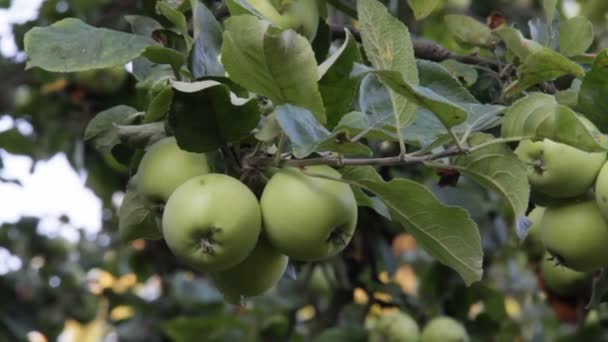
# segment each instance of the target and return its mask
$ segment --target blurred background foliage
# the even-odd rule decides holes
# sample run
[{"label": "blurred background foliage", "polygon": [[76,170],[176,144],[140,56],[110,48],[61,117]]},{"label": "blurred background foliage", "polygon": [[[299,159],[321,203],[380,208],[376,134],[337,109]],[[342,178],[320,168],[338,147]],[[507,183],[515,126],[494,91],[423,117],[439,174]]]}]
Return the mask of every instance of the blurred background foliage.
[{"label": "blurred background foliage", "polygon": [[[16,222],[4,222],[0,228],[0,303],[0,341],[54,341],[60,334],[68,341],[228,341],[309,341],[364,341],[366,334],[362,327],[367,315],[398,309],[408,312],[421,324],[440,313],[462,320],[475,341],[608,339],[608,316],[605,306],[589,313],[583,310],[587,294],[564,299],[543,291],[536,265],[518,244],[503,216],[503,207],[497,196],[465,178],[433,173],[417,167],[386,168],[381,172],[386,178],[399,175],[425,182],[444,202],[461,205],[469,210],[482,231],[484,251],[484,281],[467,288],[456,273],[430,259],[401,228],[362,210],[357,234],[344,254],[323,264],[291,265],[281,284],[268,295],[250,300],[245,307],[227,305],[203,274],[196,274],[173,258],[163,242],[138,240],[126,245],[117,236],[117,201],[130,173],[109,155],[103,155],[81,141],[85,125],[97,112],[122,103],[143,110],[146,96],[138,91],[133,78],[104,80],[105,75],[93,75],[93,84],[109,83],[121,86],[103,90],[68,74],[51,74],[38,69],[24,71],[24,56],[0,56],[0,116],[14,125],[0,132],[0,149],[9,154],[26,156],[37,162],[64,153],[75,171],[86,173],[86,183],[104,203],[102,230],[94,235],[82,230],[78,241],[68,240],[57,234],[41,234],[38,217],[24,217]],[[460,53],[475,52],[457,44],[442,20],[446,13],[466,13],[482,21],[493,12],[499,12],[525,32],[529,31],[528,20],[542,16],[541,1],[523,0],[446,0],[426,19],[417,23],[406,1],[384,1],[393,13],[407,24],[415,37],[432,40]],[[36,19],[12,27],[16,45],[21,51],[24,32],[35,26],[45,26],[66,17],[77,17],[93,25],[128,31],[125,14],[144,14],[160,20],[154,10],[155,0],[45,0]],[[560,1],[561,11],[577,11],[591,19],[597,29],[593,51],[608,46],[608,1],[601,0]],[[473,80],[471,89],[480,99],[489,98],[496,84],[482,72]],[[330,21],[338,25],[351,23],[337,11],[331,11]],[[204,1],[219,15],[226,12],[221,1]],[[387,155],[396,147],[379,141],[374,148]],[[0,0],[0,7],[7,8],[22,0]],[[13,182],[2,177],[3,162],[0,158],[0,182]],[[31,125],[31,130],[18,129],[21,122]],[[0,203],[12,200],[0,194]],[[70,225],[66,217],[59,224]]]}]

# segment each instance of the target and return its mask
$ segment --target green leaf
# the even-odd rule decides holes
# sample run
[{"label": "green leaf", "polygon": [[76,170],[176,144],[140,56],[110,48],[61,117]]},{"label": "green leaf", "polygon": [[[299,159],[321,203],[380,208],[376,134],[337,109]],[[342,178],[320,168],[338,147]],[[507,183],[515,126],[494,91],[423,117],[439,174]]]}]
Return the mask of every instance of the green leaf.
[{"label": "green leaf", "polygon": [[127,146],[144,149],[146,147],[166,137],[165,122],[155,122],[153,123],[149,123],[137,125],[114,125],[117,134],[120,140],[120,142]]},{"label": "green leaf", "polygon": [[532,137],[538,139],[546,138],[590,152],[600,152],[608,149],[608,138],[604,135],[589,121],[576,113],[568,107],[558,104],[553,96],[539,93],[535,93],[517,101],[506,111],[502,126],[502,136],[506,138],[511,137]]},{"label": "green leaf", "polygon": [[553,21],[558,1],[556,0],[543,0],[542,2],[544,13],[545,11],[545,22],[551,24]]},{"label": "green leaf", "polygon": [[437,6],[443,2],[440,0],[408,0],[408,3],[412,10],[417,21],[425,18],[432,13]]},{"label": "green leaf", "polygon": [[[390,212],[385,203],[379,198],[375,196],[369,196],[359,187],[351,184],[351,187],[355,196],[358,206],[366,207],[371,209],[388,220],[392,220]],[[343,174],[357,174],[361,179],[362,177],[379,182],[383,182],[382,178],[373,167],[349,167],[351,166],[338,169]]]},{"label": "green leaf", "polygon": [[[174,77],[173,69],[169,65],[163,64],[157,64],[144,57],[138,57],[133,60],[133,65],[132,72],[136,79],[140,81],[150,77],[158,79],[165,78]],[[131,15],[133,16],[125,16],[126,21],[131,25],[131,31],[135,34],[143,36],[147,38],[152,38],[154,32],[160,30],[164,29],[164,27],[154,19],[144,16]]]},{"label": "green leaf", "polygon": [[438,94],[429,88],[413,85],[405,81],[399,72],[381,70],[374,72],[382,81],[385,84],[396,93],[410,100],[411,102],[428,109],[436,115],[443,125],[449,128],[462,123],[467,119],[467,111],[459,105]]},{"label": "green leaf", "polygon": [[449,71],[451,75],[463,82],[465,86],[469,87],[476,83],[478,79],[478,73],[476,68],[470,65],[459,62],[454,60],[449,59],[439,63]]},{"label": "green leaf", "polygon": [[[506,144],[493,144],[479,149],[469,154],[458,156],[453,159],[452,167],[473,179],[483,186],[493,190],[502,195],[506,200],[510,209],[510,221],[515,232],[517,224],[519,218],[525,216],[528,205],[530,190],[527,178],[527,170],[524,164]],[[469,145],[475,146],[494,139],[494,136],[483,134],[475,134],[469,140]]]},{"label": "green leaf", "polygon": [[333,327],[335,328],[330,328],[322,332],[318,337],[313,340],[315,342],[332,342],[339,341],[360,342],[364,342],[368,341],[368,333],[366,329],[362,327]]},{"label": "green leaf", "polygon": [[585,76],[585,72],[583,68],[560,54],[548,48],[543,47],[541,50],[530,55],[526,58],[523,64],[518,67],[518,80],[510,84],[505,91],[505,96],[511,96],[525,90],[531,86],[546,81],[554,80],[559,77],[571,74],[577,77],[581,78]]},{"label": "green leaf", "polygon": [[179,74],[181,67],[185,64],[186,60],[186,56],[180,52],[176,50],[164,47],[154,45],[150,46],[144,51],[143,56],[153,63],[158,64],[167,64],[171,66],[174,73]]},{"label": "green leaf", "polygon": [[[376,0],[358,0],[357,4],[358,16],[360,24],[361,38],[366,55],[374,68],[378,70],[388,70],[400,74],[401,79],[414,85],[418,85],[418,72],[416,68],[413,46],[409,31],[405,25],[391,15],[383,4]],[[399,121],[399,127],[407,126],[413,119],[416,107],[411,100],[395,91],[391,91],[391,100],[395,118]]]},{"label": "green leaf", "polygon": [[130,180],[127,186],[126,192],[119,210],[118,216],[119,224],[119,234],[122,241],[126,242],[138,239],[148,239],[155,240],[162,239],[162,235],[160,225],[160,218],[157,218],[152,211],[148,209],[148,204],[144,197],[137,192],[137,175],[134,175]]},{"label": "green leaf", "polygon": [[192,47],[193,43],[193,38],[189,35],[188,26],[188,22],[184,14],[167,3],[163,1],[156,2],[156,8],[158,13],[166,17],[177,29],[181,34],[186,42],[187,50],[190,51]]},{"label": "green leaf", "polygon": [[169,85],[167,85],[154,95],[149,104],[144,118],[144,122],[147,123],[163,120],[166,115],[170,109],[173,98],[173,88]]},{"label": "green leaf", "polygon": [[[457,106],[469,113],[465,122],[452,127],[456,133],[463,133],[468,130],[479,131],[495,127],[500,121],[499,114],[506,108],[502,106],[481,104],[441,65],[430,61],[418,60],[417,63],[421,86],[443,98],[448,107]],[[396,135],[390,129],[394,122],[391,112],[390,94],[372,73],[364,78],[360,88],[359,106],[365,114],[355,112],[347,114],[339,124],[348,128],[351,135],[367,132],[366,136],[381,139],[396,140]],[[407,141],[412,144],[425,146],[433,142],[439,137],[450,133],[434,112],[426,108],[427,104],[420,102],[413,123],[407,127],[402,127],[402,133]]]},{"label": "green leaf", "polygon": [[336,141],[340,131],[329,132],[325,127],[318,122],[311,112],[305,109],[286,104],[277,107],[275,111],[276,119],[283,132],[288,136],[293,146],[293,150],[295,158],[304,158],[314,152],[327,151],[335,152],[346,155],[356,155],[371,156],[371,150],[363,144],[346,141]]},{"label": "green leaf", "polygon": [[32,28],[24,37],[25,50],[28,57],[26,68],[38,67],[53,72],[73,72],[91,69],[98,69],[124,65],[142,54],[146,48],[154,44],[151,39],[138,35],[131,34],[90,26],[77,19],[69,18],[57,22],[50,26]]},{"label": "green leaf", "polygon": [[361,64],[362,60],[361,55],[355,39],[349,31],[346,31],[346,39],[342,46],[328,59],[319,66],[319,72],[321,76],[319,83],[319,87],[326,111],[328,127],[332,128],[336,126],[344,114],[350,111],[353,105],[353,100],[357,94],[360,81],[359,77],[350,76],[356,62]]},{"label": "green leaf", "polygon": [[132,31],[134,34],[141,35],[146,37],[151,38],[154,32],[160,30],[165,29],[159,22],[152,18],[146,16],[134,15],[129,15],[125,16],[125,20],[131,25]]},{"label": "green leaf", "polygon": [[454,37],[456,41],[469,45],[487,47],[493,46],[496,42],[496,40],[490,28],[470,16],[451,14],[445,16],[444,19],[448,30]]},{"label": "green leaf", "polygon": [[197,79],[206,76],[225,76],[224,68],[219,60],[222,44],[222,28],[211,11],[199,0],[191,0],[191,4],[193,11],[194,44],[191,58],[193,78]]},{"label": "green leaf", "polygon": [[250,135],[259,122],[261,114],[256,100],[239,98],[226,86],[216,81],[201,81],[192,83],[180,82],[173,82],[173,88],[178,91],[175,93],[169,120],[170,125],[174,132],[179,146],[183,149],[191,152],[202,153],[214,150],[229,143],[237,142]]},{"label": "green leaf", "polygon": [[373,193],[383,200],[391,211],[393,219],[399,222],[415,237],[417,242],[432,256],[442,263],[456,270],[461,276],[467,285],[480,280],[483,272],[482,267],[483,254],[480,235],[476,225],[467,212],[462,208],[446,206],[439,202],[429,190],[421,184],[405,179],[395,179],[389,182],[383,182],[369,176],[369,172],[356,170],[366,168],[358,167],[343,174],[343,178],[356,185]]},{"label": "green leaf", "polygon": [[559,27],[560,35],[560,52],[566,56],[572,56],[582,54],[587,51],[593,42],[594,37],[593,28],[593,24],[585,17],[581,16],[577,16],[561,22]]},{"label": "green leaf", "polygon": [[252,325],[237,315],[226,313],[224,314],[209,315],[198,318],[186,317],[180,317],[163,323],[162,328],[165,334],[170,337],[172,341],[179,342],[186,342],[200,340],[211,342],[240,341],[255,341],[255,331]]},{"label": "green leaf", "polygon": [[532,40],[524,38],[523,34],[518,30],[512,27],[503,25],[493,31],[504,41],[507,46],[508,50],[512,52],[523,62],[529,55],[541,51],[544,47],[540,44]]},{"label": "green leaf", "polygon": [[[418,60],[417,63],[419,71],[421,85],[430,89],[463,108],[468,112],[466,121],[453,127],[454,132],[458,134],[463,134],[467,131],[473,132],[486,130],[495,127],[500,123],[500,119],[499,115],[506,109],[502,106],[481,104],[440,64],[428,61]],[[404,132],[406,140],[411,143],[426,146],[433,142],[440,137],[450,133],[434,113],[423,107],[419,107],[414,122]]]},{"label": "green leaf", "polygon": [[311,110],[322,124],[326,122],[325,110],[317,82],[318,77],[317,66],[313,51],[308,40],[291,30],[280,32],[277,36],[268,32],[268,24],[252,16],[238,16],[227,19],[225,23],[224,42],[222,53],[222,60],[230,78],[247,89],[256,93],[267,97],[276,105],[288,103]]},{"label": "green leaf", "polygon": [[110,153],[113,147],[121,142],[115,125],[128,124],[132,119],[133,115],[137,113],[137,110],[131,107],[123,105],[119,105],[99,113],[89,122],[84,134],[84,140],[93,140],[93,143],[96,149],[103,153]]},{"label": "green leaf", "polygon": [[608,132],[608,48],[598,53],[596,58],[590,71],[588,71],[584,78],[580,89],[578,105],[579,110],[599,128],[603,132]]}]

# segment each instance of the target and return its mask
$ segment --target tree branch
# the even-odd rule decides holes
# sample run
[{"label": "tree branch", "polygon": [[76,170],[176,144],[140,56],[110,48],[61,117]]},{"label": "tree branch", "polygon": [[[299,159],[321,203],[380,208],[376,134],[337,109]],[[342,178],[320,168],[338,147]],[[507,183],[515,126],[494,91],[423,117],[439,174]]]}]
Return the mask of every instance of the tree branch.
[{"label": "tree branch", "polygon": [[420,155],[415,152],[401,156],[374,158],[344,158],[340,156],[328,156],[316,158],[304,159],[280,159],[277,161],[276,157],[262,156],[257,156],[250,154],[245,157],[242,164],[246,168],[266,168],[271,166],[286,167],[300,167],[316,165],[327,165],[335,167],[352,166],[398,166],[424,164],[440,159],[474,152],[490,145],[515,142],[533,138],[529,136],[520,136],[516,137],[499,138],[491,140],[476,146],[453,146],[439,152]]},{"label": "tree branch", "polygon": [[[499,62],[492,59],[481,57],[477,55],[464,55],[453,53],[443,46],[435,42],[424,39],[414,39],[413,45],[416,58],[439,62],[450,59],[466,64],[479,65],[486,65],[498,69],[499,65]],[[359,42],[361,39],[359,31],[352,27],[344,27],[336,25],[331,25],[330,27],[333,38],[345,38],[345,33],[344,29],[347,28]]]},{"label": "tree branch", "polygon": [[[315,165],[328,165],[336,167],[349,166],[366,166],[364,165],[379,166],[412,165],[456,155],[468,152],[468,148],[463,147],[462,150],[457,147],[452,147],[440,152],[421,156],[416,156],[412,154],[401,156],[378,158],[354,158],[326,157],[306,159],[282,159],[278,165],[283,167],[288,166],[301,167]],[[243,164],[255,167],[266,167],[274,163],[276,159],[269,157],[261,157],[249,156],[247,161]]]}]

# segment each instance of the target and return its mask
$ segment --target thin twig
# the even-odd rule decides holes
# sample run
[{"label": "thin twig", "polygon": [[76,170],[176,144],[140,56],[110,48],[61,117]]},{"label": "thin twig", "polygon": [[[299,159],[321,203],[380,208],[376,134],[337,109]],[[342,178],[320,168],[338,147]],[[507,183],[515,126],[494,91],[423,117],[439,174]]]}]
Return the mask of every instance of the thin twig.
[{"label": "thin twig", "polygon": [[[299,167],[315,165],[328,165],[336,167],[345,166],[363,166],[367,165],[374,166],[383,166],[406,165],[421,164],[423,162],[461,154],[469,150],[464,147],[462,151],[457,147],[453,147],[437,153],[420,156],[413,156],[409,155],[379,158],[352,158],[329,157],[305,159],[294,159],[280,160],[279,166],[290,166]],[[267,157],[250,157],[249,164],[263,167],[271,165],[275,162],[275,158]]]}]

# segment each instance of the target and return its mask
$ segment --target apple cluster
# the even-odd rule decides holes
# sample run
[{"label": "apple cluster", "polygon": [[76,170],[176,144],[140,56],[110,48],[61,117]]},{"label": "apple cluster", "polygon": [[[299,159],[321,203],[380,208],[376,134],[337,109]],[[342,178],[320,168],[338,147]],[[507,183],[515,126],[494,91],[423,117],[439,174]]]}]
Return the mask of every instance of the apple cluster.
[{"label": "apple cluster", "polygon": [[279,168],[273,171],[259,199],[248,187],[239,180],[228,175],[213,172],[208,155],[188,152],[180,149],[174,137],[162,139],[149,147],[141,160],[137,173],[137,191],[162,218],[162,236],[175,256],[198,271],[209,273],[214,283],[229,302],[239,301],[242,296],[255,296],[263,293],[275,285],[284,273],[289,259],[306,262],[327,259],[341,252],[352,238],[357,222],[357,203],[352,190],[348,184],[333,180],[341,177],[340,173],[328,166],[312,166],[305,168]]},{"label": "apple cluster", "polygon": [[540,267],[541,277],[547,290],[563,297],[590,290],[593,272],[608,265],[608,197],[608,167],[606,152],[586,152],[564,144],[545,139],[540,141],[522,141],[515,151],[518,156],[527,166],[528,178],[531,188],[531,200],[535,206],[528,216],[532,224],[525,242],[526,248],[531,260],[542,260]]},{"label": "apple cluster", "polygon": [[445,316],[435,317],[426,324],[421,332],[417,323],[412,317],[405,313],[400,311],[392,311],[383,314],[377,317],[366,320],[366,327],[370,332],[368,341],[373,342],[388,341],[403,342],[469,342],[470,338],[466,330],[462,324],[452,318]]}]

